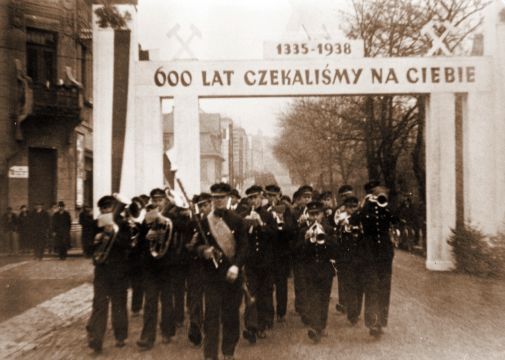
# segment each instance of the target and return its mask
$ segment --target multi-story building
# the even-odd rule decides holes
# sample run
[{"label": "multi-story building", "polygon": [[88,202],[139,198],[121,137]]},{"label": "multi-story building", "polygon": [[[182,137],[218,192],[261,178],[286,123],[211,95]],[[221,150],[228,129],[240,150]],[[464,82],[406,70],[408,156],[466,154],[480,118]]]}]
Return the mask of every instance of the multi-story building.
[{"label": "multi-story building", "polygon": [[[200,112],[200,173],[201,177],[200,184],[202,191],[208,191],[211,185],[222,180],[222,166],[224,159],[222,155],[222,119],[219,113],[208,113]],[[168,113],[163,115],[164,137],[164,150],[165,152],[173,147],[173,128],[173,113]]]},{"label": "multi-story building", "polygon": [[233,157],[232,161],[233,167],[233,182],[230,184],[235,187],[239,190],[244,190],[244,186],[246,179],[248,175],[248,169],[247,167],[248,163],[247,159],[249,146],[248,137],[245,130],[241,126],[235,125],[232,132],[233,136],[232,144],[233,150]]},{"label": "multi-story building", "polygon": [[228,183],[233,183],[233,120],[227,117],[222,117],[221,120],[222,138],[221,153],[224,159],[222,166],[222,181]]},{"label": "multi-story building", "polygon": [[75,218],[75,208],[92,202],[92,96],[91,12],[92,0],[6,0],[0,2],[0,211],[9,206],[16,208],[23,204],[32,205],[41,202],[47,207],[60,200],[64,201]]}]

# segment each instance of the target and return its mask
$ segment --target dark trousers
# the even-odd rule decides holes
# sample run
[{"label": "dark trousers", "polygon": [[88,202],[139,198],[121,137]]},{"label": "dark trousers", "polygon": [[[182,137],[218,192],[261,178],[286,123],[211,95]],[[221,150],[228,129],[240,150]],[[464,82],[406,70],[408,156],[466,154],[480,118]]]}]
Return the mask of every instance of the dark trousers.
[{"label": "dark trousers", "polygon": [[94,294],[92,306],[92,312],[86,327],[89,340],[101,346],[105,334],[108,316],[109,302],[111,303],[112,312],[111,316],[113,332],[116,340],[126,340],[128,333],[127,300],[127,275],[125,269],[121,265],[117,266],[107,265],[98,265],[95,267],[94,288]]},{"label": "dark trousers", "polygon": [[190,324],[196,327],[200,330],[202,325],[203,319],[203,304],[204,284],[203,271],[202,264],[196,259],[190,266],[187,279],[188,289],[187,297],[188,301]]},{"label": "dark trousers", "polygon": [[[346,309],[347,317],[349,321],[354,322],[358,319],[361,313],[364,293],[364,285],[366,280],[363,263],[356,261],[351,261],[353,262],[339,264],[338,271],[340,275],[338,281],[342,284],[343,303]],[[340,286],[339,288],[339,296],[340,294]]]},{"label": "dark trousers", "polygon": [[221,350],[224,355],[233,355],[240,336],[240,315],[239,310],[242,297],[241,278],[233,283],[229,283],[222,279],[208,279],[206,284],[205,291],[204,346],[204,357],[211,359],[218,359],[218,349],[220,329],[222,323],[222,335]]},{"label": "dark trousers", "polygon": [[140,339],[154,344],[156,337],[156,330],[158,318],[158,302],[161,301],[161,318],[160,327],[162,336],[171,337],[175,335],[175,315],[173,297],[173,278],[170,269],[164,268],[156,272],[147,270],[144,274],[144,284],[145,298],[143,318],[143,327]]},{"label": "dark trousers", "polygon": [[33,243],[34,251],[34,255],[37,259],[41,259],[43,258],[46,242],[46,241],[45,237],[38,236],[34,236]]},{"label": "dark trousers", "polygon": [[342,266],[346,266],[343,264],[339,264],[338,267],[337,276],[338,296],[338,304],[343,305],[346,309],[346,305],[345,301],[346,297],[344,284],[343,273],[340,269]]},{"label": "dark trousers", "polygon": [[365,267],[365,271],[366,280],[364,289],[365,293],[365,325],[368,327],[387,327],[390,299],[392,268],[392,261],[383,261],[381,262],[370,262]]},{"label": "dark trousers", "polygon": [[60,234],[56,233],[54,239],[54,245],[60,259],[64,260],[67,256],[68,246],[70,241],[69,240],[69,236],[66,235],[68,234]]},{"label": "dark trousers", "polygon": [[328,310],[334,273],[334,271],[329,263],[308,263],[306,266],[306,277],[305,281],[306,289],[306,302],[311,305],[306,307],[306,311],[309,324],[312,328],[319,332],[326,328],[326,326],[328,315]]},{"label": "dark trousers", "polygon": [[188,273],[188,265],[175,265],[172,271],[173,277],[173,281],[174,293],[173,291],[174,300],[175,322],[181,324],[184,322],[185,308],[185,303],[186,281]]},{"label": "dark trousers", "polygon": [[129,283],[131,287],[132,291],[131,306],[131,311],[136,313],[139,312],[142,308],[144,296],[144,288],[143,269],[141,265],[136,263],[130,264],[129,275]]},{"label": "dark trousers", "polygon": [[276,312],[277,316],[282,317],[286,316],[287,309],[288,293],[288,289],[289,263],[289,259],[285,258],[279,258],[275,261],[274,268],[274,282],[275,290],[276,308]]},{"label": "dark trousers", "polygon": [[263,331],[268,327],[272,327],[273,323],[273,302],[272,298],[273,284],[273,275],[270,267],[254,268],[256,267],[246,267],[247,281],[247,285],[251,294],[256,300],[254,303],[247,306],[244,316],[245,324],[246,328],[253,331],[258,330]]},{"label": "dark trousers", "polygon": [[293,264],[294,290],[295,288],[295,310],[299,315],[305,316],[305,296],[306,292],[305,283],[305,273],[304,264],[300,260],[296,260]]}]

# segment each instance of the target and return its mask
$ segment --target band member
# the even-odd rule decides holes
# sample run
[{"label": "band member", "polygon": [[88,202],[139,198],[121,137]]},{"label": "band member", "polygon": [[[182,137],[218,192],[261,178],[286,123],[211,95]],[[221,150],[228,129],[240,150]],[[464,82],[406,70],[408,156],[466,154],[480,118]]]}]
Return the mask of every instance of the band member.
[{"label": "band member", "polygon": [[158,302],[161,302],[161,320],[160,325],[163,343],[169,343],[176,332],[173,296],[173,276],[171,266],[172,257],[167,255],[173,239],[174,231],[174,222],[168,213],[171,207],[167,196],[164,190],[157,188],[151,191],[151,206],[147,206],[145,220],[148,231],[141,246],[142,250],[142,258],[144,273],[144,283],[145,297],[142,332],[137,344],[142,350],[148,350],[153,347],[156,337],[156,329],[158,318]]},{"label": "band member", "polygon": [[[203,307],[204,285],[204,263],[202,259],[198,257],[195,241],[190,241],[186,246],[191,256],[188,277],[188,300],[190,325],[188,333],[188,338],[195,346],[199,346],[202,341]],[[206,217],[212,210],[211,197],[210,193],[201,193],[192,200],[197,210],[193,222],[193,229],[194,234],[198,234],[199,228]],[[197,240],[197,237],[193,237],[192,240]],[[196,223],[200,220],[200,224]]]},{"label": "band member", "polygon": [[265,192],[268,202],[267,209],[273,216],[277,225],[277,235],[273,243],[274,257],[274,262],[273,266],[276,306],[277,322],[284,322],[287,310],[288,290],[288,279],[290,267],[290,252],[289,241],[296,235],[296,220],[293,215],[290,208],[286,203],[281,201],[281,190],[276,184],[265,186]]},{"label": "band member", "polygon": [[125,205],[124,200],[120,200],[120,196],[103,196],[97,203],[100,213],[97,219],[96,228],[96,234],[93,245],[93,261],[95,266],[93,287],[94,295],[91,315],[86,327],[88,338],[88,344],[96,353],[101,352],[108,316],[109,301],[112,308],[111,317],[114,336],[116,340],[116,347],[123,347],[128,334],[127,301],[127,258],[131,240],[130,228],[127,222],[121,215]]},{"label": "band member", "polygon": [[305,309],[309,327],[308,334],[310,339],[316,343],[320,341],[326,327],[329,303],[331,292],[332,282],[335,272],[330,260],[335,257],[336,247],[336,243],[332,233],[332,228],[328,226],[324,220],[324,210],[321,202],[315,201],[307,204],[308,212],[308,219],[301,227],[296,243],[297,250],[304,255],[303,260],[305,272],[305,286],[306,290],[305,299],[309,305]]},{"label": "band member", "polygon": [[[305,311],[307,306],[305,299],[305,273],[303,260],[305,255],[298,249],[292,249],[292,260],[295,294],[295,310],[301,317],[302,321],[306,324],[309,322]],[[295,218],[297,219],[298,230],[306,224],[308,220],[307,208],[307,204],[312,201],[313,188],[308,185],[302,185],[297,191],[294,196],[296,202],[293,210]],[[296,243],[297,235],[292,241],[292,248]]]},{"label": "band member", "polygon": [[394,248],[389,236],[390,227],[393,220],[388,203],[388,194],[387,189],[381,186],[376,182],[367,183],[367,191],[369,188],[370,193],[363,205],[359,216],[364,236],[361,256],[364,258],[364,275],[367,280],[365,283],[365,324],[369,329],[370,336],[379,337],[383,332],[382,328],[387,326],[389,308],[392,270],[392,263],[394,255]]},{"label": "band member", "polygon": [[345,199],[339,215],[337,226],[338,231],[337,240],[338,245],[337,258],[339,297],[342,293],[342,302],[345,306],[347,317],[352,325],[356,324],[360,315],[361,311],[364,288],[363,267],[363,263],[361,259],[358,255],[359,247],[362,242],[362,231],[359,222],[359,213],[355,212],[358,209],[359,201],[355,196],[350,196]]},{"label": "band member", "polygon": [[128,273],[129,277],[129,284],[132,290],[131,303],[131,308],[132,316],[139,316],[141,310],[143,305],[144,294],[142,256],[142,252],[141,243],[146,240],[143,238],[147,232],[146,226],[144,222],[145,214],[145,208],[147,204],[141,197],[133,197],[130,207],[130,216],[129,221],[132,228],[136,233],[132,239],[131,248],[129,254],[129,269]]},{"label": "band member", "polygon": [[236,211],[238,207],[238,205],[241,199],[241,197],[237,189],[232,189],[230,193],[230,210],[232,210]]},{"label": "band member", "polygon": [[204,268],[205,282],[204,348],[204,359],[218,359],[218,353],[219,335],[221,324],[223,329],[221,348],[225,359],[233,359],[234,351],[240,335],[240,316],[239,309],[242,297],[242,278],[239,270],[244,266],[247,255],[247,231],[242,219],[232,211],[227,209],[228,198],[231,190],[229,185],[224,183],[218,183],[211,186],[212,203],[213,209],[204,220],[202,224],[203,231],[197,235],[197,250],[200,257],[205,260]]},{"label": "band member", "polygon": [[[332,224],[337,224],[340,220],[341,214],[345,212],[345,207],[344,203],[347,198],[353,195],[353,189],[351,185],[346,184],[339,187],[338,192],[338,203],[336,208],[334,212],[334,216]],[[346,295],[344,292],[346,290],[341,286],[346,280],[341,277],[345,272],[347,275],[347,269],[342,269],[342,271],[337,271],[338,291],[338,303],[336,304],[336,308],[337,312],[344,314],[346,313],[345,301]],[[341,263],[336,265],[346,267],[345,263]],[[340,234],[340,232],[337,232],[337,238]]]},{"label": "band member", "polygon": [[254,343],[257,337],[261,339],[265,338],[266,334],[265,330],[273,326],[273,302],[272,298],[273,288],[273,275],[272,271],[274,256],[273,243],[277,234],[277,226],[271,213],[266,210],[262,205],[263,197],[263,190],[260,186],[254,185],[246,190],[246,194],[250,201],[251,209],[244,219],[248,231],[249,241],[249,252],[246,263],[245,269],[245,273],[247,277],[247,285],[252,295],[256,301],[247,306],[244,317],[246,329],[242,334],[249,342]]}]

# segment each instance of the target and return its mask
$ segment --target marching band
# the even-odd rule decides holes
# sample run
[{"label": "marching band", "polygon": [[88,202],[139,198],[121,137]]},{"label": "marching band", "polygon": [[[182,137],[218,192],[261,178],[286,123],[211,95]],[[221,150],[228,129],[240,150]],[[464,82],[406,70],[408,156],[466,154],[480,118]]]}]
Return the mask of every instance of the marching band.
[{"label": "marching band", "polygon": [[143,351],[149,350],[155,345],[157,324],[159,320],[162,343],[168,343],[182,327],[186,306],[189,314],[188,340],[196,347],[203,345],[204,359],[218,359],[219,343],[225,359],[233,359],[235,348],[240,338],[240,308],[244,299],[242,337],[252,344],[267,337],[275,322],[285,322],[288,303],[288,277],[293,274],[295,298],[294,309],[308,328],[307,335],[312,342],[319,343],[326,334],[328,311],[334,275],[338,280],[338,296],[337,311],[345,313],[350,324],[356,325],[361,315],[364,300],[364,322],[371,336],[379,338],[387,325],[394,251],[389,236],[390,227],[394,219],[389,208],[387,190],[377,180],[365,184],[366,197],[360,202],[349,185],[340,186],[336,200],[331,192],[324,192],[317,196],[311,186],[303,185],[294,193],[292,203],[276,184],[249,187],[242,198],[237,190],[224,183],[212,184],[209,193],[201,193],[190,200],[179,180],[182,195],[171,189],[152,189],[150,196],[142,195],[128,201],[117,194],[102,197],[97,203],[100,213],[96,220],[93,261],[95,266],[94,293],[91,316],[86,327],[89,347],[96,352],[101,352],[107,322],[109,301],[112,305],[111,319],[117,347],[123,347],[128,334],[127,288],[132,287],[132,316],[138,315],[143,305],[143,327],[136,345]]}]

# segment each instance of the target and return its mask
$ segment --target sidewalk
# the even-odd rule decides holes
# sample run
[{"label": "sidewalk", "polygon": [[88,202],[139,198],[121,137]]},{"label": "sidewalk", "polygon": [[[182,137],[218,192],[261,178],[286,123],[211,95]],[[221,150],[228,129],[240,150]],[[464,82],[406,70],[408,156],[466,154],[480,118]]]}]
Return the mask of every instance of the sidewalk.
[{"label": "sidewalk", "polygon": [[[336,301],[336,285],[334,283],[328,325],[328,335],[319,345],[313,345],[307,337],[305,328],[298,317],[291,310],[293,306],[293,292],[290,286],[290,298],[289,311],[286,323],[277,324],[266,340],[259,340],[254,347],[241,340],[236,352],[237,359],[287,359],[343,359],[347,360],[362,359],[448,359],[505,359],[505,332],[502,327],[505,322],[505,284],[497,280],[485,280],[454,273],[435,273],[424,270],[424,259],[399,251],[395,257],[391,308],[389,325],[384,336],[378,341],[370,337],[361,320],[356,327],[351,327],[342,315],[337,315],[334,308]],[[35,341],[33,350],[18,354],[24,359],[90,359],[91,351],[87,348],[84,326],[89,315],[86,311],[72,323],[62,323],[62,327]],[[191,347],[186,338],[187,324],[177,335],[172,343],[164,345],[158,340],[154,348],[146,353],[139,352],[135,344],[139,336],[142,321],[141,317],[130,319],[130,334],[125,349],[115,349],[111,331],[107,333],[102,357],[109,359],[202,359],[202,350]],[[91,294],[82,297],[89,299]]]}]

